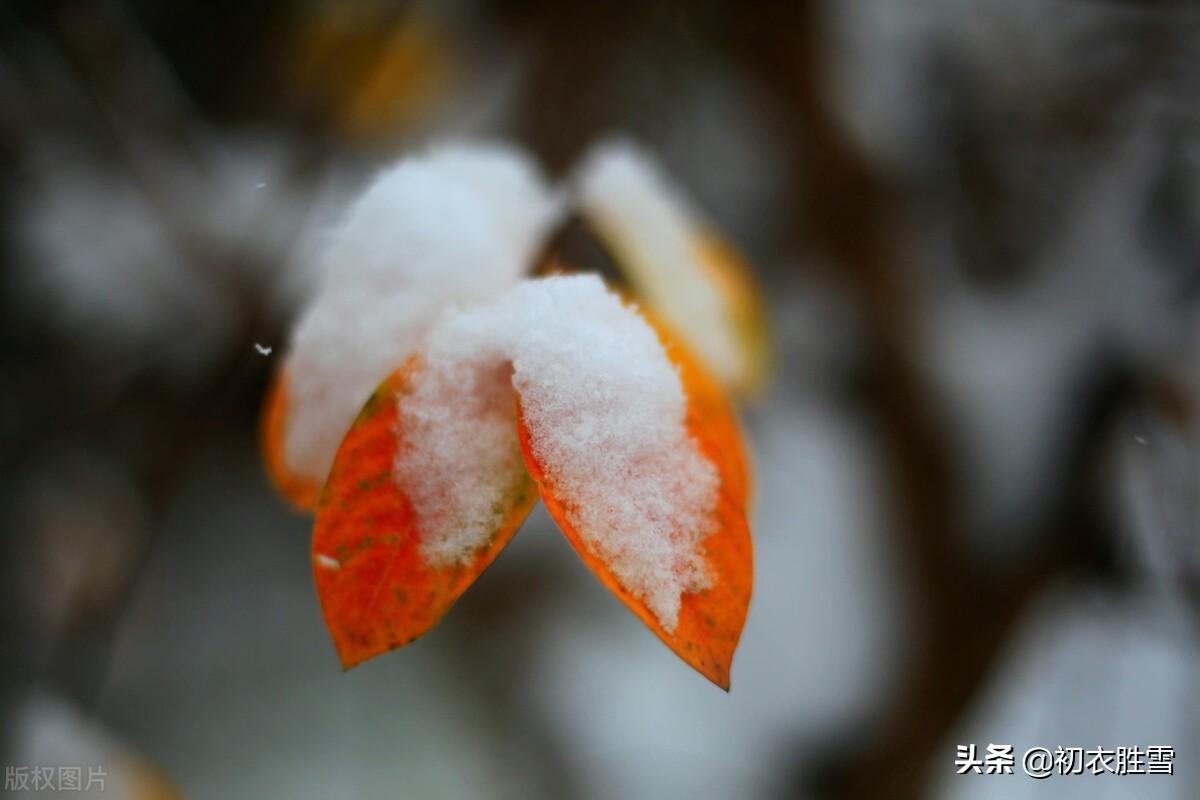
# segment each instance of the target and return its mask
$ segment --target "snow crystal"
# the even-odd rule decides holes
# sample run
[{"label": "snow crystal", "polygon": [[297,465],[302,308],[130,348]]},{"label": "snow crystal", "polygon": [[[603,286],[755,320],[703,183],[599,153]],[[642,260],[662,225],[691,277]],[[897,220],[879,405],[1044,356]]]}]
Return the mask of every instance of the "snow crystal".
[{"label": "snow crystal", "polygon": [[438,312],[449,304],[485,299],[513,285],[528,267],[529,258],[557,213],[557,201],[548,193],[535,166],[522,153],[497,145],[454,145],[402,161],[379,174],[324,243],[323,286],[296,326],[285,366],[291,408],[283,451],[290,470],[323,479],[350,423],[373,389],[413,351]]},{"label": "snow crystal", "polygon": [[422,549],[428,559],[441,564],[467,561],[495,529],[509,478],[522,475],[513,390],[518,393],[534,451],[586,547],[607,564],[620,582],[647,605],[668,632],[675,629],[682,595],[711,585],[698,544],[710,531],[718,480],[714,468],[701,454],[685,428],[686,400],[680,379],[653,330],[593,275],[528,280],[489,302],[447,313],[431,331],[410,391],[397,401],[403,441],[394,474],[412,501],[423,532]]},{"label": "snow crystal", "polygon": [[731,381],[739,378],[743,366],[733,326],[725,323],[728,308],[720,286],[716,283],[700,249],[705,228],[680,189],[674,184],[648,152],[626,139],[611,139],[591,148],[574,179],[575,203],[631,271],[629,279],[648,305],[685,338],[721,379]]}]

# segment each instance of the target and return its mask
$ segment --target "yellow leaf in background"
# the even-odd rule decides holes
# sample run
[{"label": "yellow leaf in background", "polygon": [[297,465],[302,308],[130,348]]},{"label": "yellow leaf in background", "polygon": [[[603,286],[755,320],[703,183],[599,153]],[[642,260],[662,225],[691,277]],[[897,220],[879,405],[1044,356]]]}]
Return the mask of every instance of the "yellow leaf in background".
[{"label": "yellow leaf in background", "polygon": [[646,150],[629,142],[618,140],[599,143],[585,158],[575,177],[575,193],[580,212],[609,250],[634,295],[693,350],[727,389],[742,398],[752,398],[765,387],[769,373],[770,349],[765,306],[751,271],[742,257],[695,211],[681,191]]},{"label": "yellow leaf in background", "polygon": [[454,87],[457,70],[454,40],[444,24],[434,14],[413,7],[399,12],[391,4],[334,4],[316,4],[293,38],[291,75],[295,90],[303,104],[331,117],[338,132],[355,139],[387,138],[419,128]]}]

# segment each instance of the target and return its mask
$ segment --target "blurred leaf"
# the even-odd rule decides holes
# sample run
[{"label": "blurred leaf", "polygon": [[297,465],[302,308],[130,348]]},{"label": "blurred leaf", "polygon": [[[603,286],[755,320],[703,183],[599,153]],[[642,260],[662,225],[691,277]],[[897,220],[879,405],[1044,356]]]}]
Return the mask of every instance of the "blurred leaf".
[{"label": "blurred leaf", "polygon": [[317,505],[321,487],[320,479],[294,472],[288,468],[284,450],[286,429],[289,410],[288,379],[286,372],[280,370],[268,392],[260,426],[261,448],[269,476],[278,489],[297,510],[310,511]]},{"label": "blurred leaf", "polygon": [[458,55],[446,25],[434,14],[412,7],[399,14],[387,3],[374,5],[325,4],[316,6],[297,33],[294,42],[293,79],[302,95],[332,116],[336,128],[353,139],[385,138],[417,128],[446,97],[455,82]]}]

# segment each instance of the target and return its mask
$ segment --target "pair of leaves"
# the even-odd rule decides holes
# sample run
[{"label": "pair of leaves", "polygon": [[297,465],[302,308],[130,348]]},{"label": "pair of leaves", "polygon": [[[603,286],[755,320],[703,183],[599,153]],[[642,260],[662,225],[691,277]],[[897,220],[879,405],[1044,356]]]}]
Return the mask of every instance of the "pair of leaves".
[{"label": "pair of leaves", "polygon": [[[572,216],[552,234],[538,226],[549,223],[549,192],[540,190],[534,166],[523,162],[519,152],[493,146],[451,148],[425,157],[425,167],[442,175],[448,186],[468,189],[507,205],[523,223],[510,231],[515,242],[527,234],[543,246],[540,257],[527,265],[527,272],[577,271],[566,266],[578,260],[565,250],[575,248],[602,267],[601,273],[630,289],[639,303],[670,324],[734,397],[751,398],[762,388],[769,370],[770,350],[762,298],[744,261],[728,242],[692,213],[682,195],[649,154],[631,142],[616,140],[598,143],[576,169]],[[338,324],[337,318],[346,309],[317,300],[300,322],[288,356],[289,369],[300,363],[290,388],[285,377],[277,381],[267,407],[265,453],[270,476],[292,503],[305,511],[314,507],[331,464],[334,448],[368,390],[416,346],[430,309],[400,311],[413,317],[397,329],[370,330]],[[351,209],[339,235],[332,239],[324,260],[344,268],[336,286],[369,290],[364,297],[354,295],[368,320],[383,309],[371,310],[379,274],[408,275],[390,290],[422,298],[434,307],[463,300],[444,280],[429,282],[428,276],[440,270],[419,267],[427,247],[402,248],[387,269],[356,271],[365,232],[379,225],[364,225],[364,219],[404,218],[403,199],[412,194],[400,190],[424,172],[405,162],[380,176]],[[368,368],[341,370],[337,361],[359,350],[374,354],[379,336],[391,346],[390,354]],[[428,233],[444,257],[461,243],[416,226],[404,232],[423,241]],[[483,284],[501,291],[503,282],[494,275]],[[324,352],[340,354],[327,366],[319,356]],[[374,247],[394,246],[386,237]]]},{"label": "pair of leaves", "polygon": [[[348,668],[381,653],[407,644],[432,628],[507,544],[539,497],[587,567],[675,653],[717,685],[728,690],[730,664],[747,613],[752,581],[752,553],[745,511],[748,487],[747,462],[737,421],[721,389],[694,358],[659,328],[660,338],[679,372],[688,402],[686,426],[701,452],[717,469],[719,484],[713,532],[699,543],[711,580],[710,588],[683,596],[677,624],[669,633],[646,605],[618,580],[605,562],[588,548],[585,537],[571,525],[573,498],[564,495],[536,459],[531,433],[521,418],[518,398],[514,416],[526,469],[512,479],[500,525],[466,565],[431,566],[421,553],[422,535],[409,498],[395,480],[393,466],[404,435],[398,428],[398,398],[408,390],[421,361],[414,355],[371,396],[340,447],[320,499],[313,536],[314,574],[325,620],[344,666]],[[281,387],[273,400],[286,414],[286,386]]]}]

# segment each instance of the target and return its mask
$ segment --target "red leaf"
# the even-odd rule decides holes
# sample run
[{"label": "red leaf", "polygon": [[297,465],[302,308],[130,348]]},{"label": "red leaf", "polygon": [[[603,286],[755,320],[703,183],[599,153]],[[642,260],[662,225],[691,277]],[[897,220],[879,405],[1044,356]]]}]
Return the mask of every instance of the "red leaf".
[{"label": "red leaf", "polygon": [[502,524],[468,564],[438,566],[429,564],[419,549],[422,538],[410,501],[392,475],[397,452],[403,444],[403,432],[397,430],[397,398],[408,390],[410,379],[419,362],[415,356],[386,380],[368,401],[338,451],[318,507],[313,536],[314,575],[324,617],[344,667],[349,668],[376,655],[404,645],[429,631],[505,547],[538,498],[527,475],[513,476],[518,488],[511,494]]},{"label": "red leaf", "polygon": [[605,563],[591,551],[569,521],[571,498],[562,496],[533,454],[530,433],[518,411],[520,440],[527,466],[540,487],[544,504],[582,560],[597,577],[676,654],[716,685],[729,690],[729,670],[748,610],[753,578],[752,548],[745,511],[748,488],[747,461],[737,420],[721,389],[697,361],[656,326],[669,358],[677,365],[688,401],[686,425],[704,455],[716,467],[720,480],[715,517],[715,532],[699,543],[713,586],[700,592],[684,595],[675,631],[668,633],[651,610],[618,581]]}]

